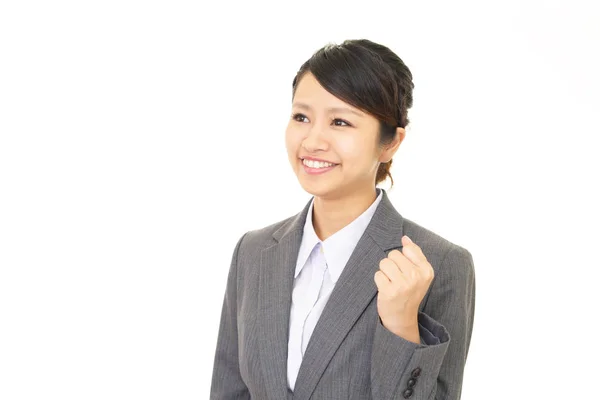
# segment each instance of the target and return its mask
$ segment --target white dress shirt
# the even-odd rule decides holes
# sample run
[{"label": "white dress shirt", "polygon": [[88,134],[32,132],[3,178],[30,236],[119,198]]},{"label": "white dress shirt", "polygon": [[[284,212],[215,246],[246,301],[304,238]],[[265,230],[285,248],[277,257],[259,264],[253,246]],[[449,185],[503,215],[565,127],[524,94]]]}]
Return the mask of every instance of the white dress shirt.
[{"label": "white dress shirt", "polygon": [[314,197],[309,207],[304,228],[295,270],[290,317],[287,368],[287,377],[289,389],[293,390],[302,360],[312,333],[332,292],[335,285],[357,244],[370,222],[378,205],[382,198],[382,189],[376,189],[378,193],[377,198],[370,207],[352,222],[322,242],[314,231],[312,216]]}]

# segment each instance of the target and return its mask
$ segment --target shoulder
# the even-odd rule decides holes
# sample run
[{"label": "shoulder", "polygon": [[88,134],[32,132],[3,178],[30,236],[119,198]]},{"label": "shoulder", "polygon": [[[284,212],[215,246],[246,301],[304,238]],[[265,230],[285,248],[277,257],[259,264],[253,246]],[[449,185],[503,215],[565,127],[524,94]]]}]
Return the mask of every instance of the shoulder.
[{"label": "shoulder", "polygon": [[411,238],[422,250],[424,254],[432,265],[436,273],[441,272],[450,272],[454,275],[458,274],[471,273],[473,268],[473,262],[471,253],[463,246],[453,242],[409,219],[403,217],[403,233]]},{"label": "shoulder", "polygon": [[297,216],[298,215],[294,215],[266,226],[252,230],[250,230],[243,234],[238,243],[240,247],[239,253],[249,254],[247,252],[260,253],[261,250],[275,244],[276,242],[273,236],[277,231],[290,225]]}]

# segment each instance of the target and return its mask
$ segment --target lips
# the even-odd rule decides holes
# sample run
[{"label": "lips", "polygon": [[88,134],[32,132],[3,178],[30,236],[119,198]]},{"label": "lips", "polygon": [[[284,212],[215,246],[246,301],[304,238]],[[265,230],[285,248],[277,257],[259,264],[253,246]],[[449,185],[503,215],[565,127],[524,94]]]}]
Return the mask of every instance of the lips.
[{"label": "lips", "polygon": [[306,174],[311,175],[320,175],[328,172],[336,168],[337,168],[338,164],[333,164],[332,166],[320,168],[315,168],[305,165],[301,160],[302,168]]}]

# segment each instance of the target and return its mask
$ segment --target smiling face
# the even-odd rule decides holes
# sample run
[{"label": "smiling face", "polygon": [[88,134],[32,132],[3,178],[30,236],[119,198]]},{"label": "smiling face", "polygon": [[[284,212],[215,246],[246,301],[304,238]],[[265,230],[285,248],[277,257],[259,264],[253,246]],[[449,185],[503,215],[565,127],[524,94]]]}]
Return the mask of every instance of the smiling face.
[{"label": "smiling face", "polygon": [[[313,195],[324,198],[337,198],[355,193],[364,193],[374,190],[377,170],[380,162],[389,162],[403,138],[403,129],[399,127],[400,135],[390,146],[380,147],[379,142],[380,122],[375,118],[339,99],[324,89],[311,73],[306,73],[297,85],[293,101],[291,117],[286,130],[286,146],[290,163],[303,189]],[[334,163],[333,167],[318,169],[324,164],[311,164],[305,167],[302,158],[312,158]]]}]

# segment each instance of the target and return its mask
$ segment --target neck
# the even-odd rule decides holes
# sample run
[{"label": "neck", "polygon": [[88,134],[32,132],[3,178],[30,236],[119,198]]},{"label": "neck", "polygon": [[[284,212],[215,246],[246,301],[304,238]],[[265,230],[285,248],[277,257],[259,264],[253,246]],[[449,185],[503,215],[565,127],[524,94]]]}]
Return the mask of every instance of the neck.
[{"label": "neck", "polygon": [[313,206],[313,225],[318,238],[323,241],[352,222],[371,206],[377,197],[376,190],[373,188],[368,190],[337,198],[325,198],[315,196]]}]

